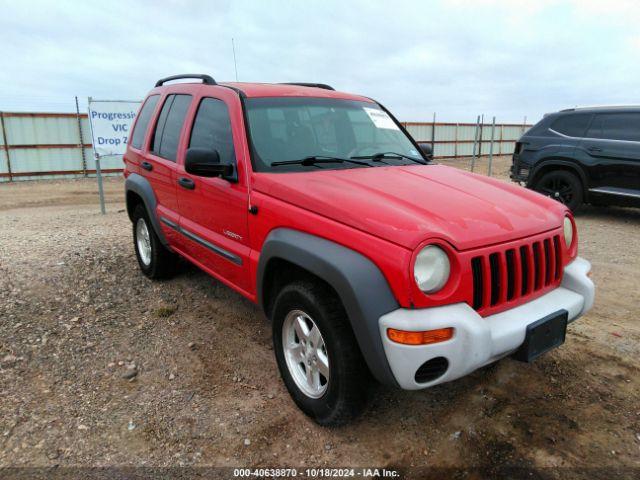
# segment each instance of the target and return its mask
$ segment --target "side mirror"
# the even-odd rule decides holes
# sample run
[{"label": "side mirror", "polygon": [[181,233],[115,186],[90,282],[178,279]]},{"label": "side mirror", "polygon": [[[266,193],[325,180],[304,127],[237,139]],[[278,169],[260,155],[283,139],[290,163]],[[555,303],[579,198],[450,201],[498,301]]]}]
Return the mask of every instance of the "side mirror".
[{"label": "side mirror", "polygon": [[234,171],[233,165],[229,164],[221,164],[218,151],[214,149],[194,148],[187,149],[185,161],[185,171],[194,175],[204,177],[229,177],[233,175]]},{"label": "side mirror", "polygon": [[424,156],[429,160],[433,160],[433,149],[430,143],[422,142],[418,143],[418,145],[420,148]]}]

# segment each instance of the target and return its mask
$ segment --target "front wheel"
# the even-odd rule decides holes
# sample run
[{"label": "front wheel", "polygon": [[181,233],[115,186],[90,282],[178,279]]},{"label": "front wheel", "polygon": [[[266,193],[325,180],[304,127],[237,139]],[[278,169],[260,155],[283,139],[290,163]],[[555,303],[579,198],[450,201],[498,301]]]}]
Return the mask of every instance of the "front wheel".
[{"label": "front wheel", "polygon": [[533,189],[538,192],[562,203],[567,206],[570,210],[575,211],[579,208],[583,201],[583,191],[582,184],[579,178],[571,172],[564,170],[554,170],[543,175],[534,184]]},{"label": "front wheel", "polygon": [[361,412],[366,401],[370,375],[363,358],[343,307],[336,295],[326,286],[311,282],[301,281],[286,285],[276,298],[272,316],[274,350],[281,375],[288,390],[294,401],[301,410],[321,425],[334,426],[347,423]]}]

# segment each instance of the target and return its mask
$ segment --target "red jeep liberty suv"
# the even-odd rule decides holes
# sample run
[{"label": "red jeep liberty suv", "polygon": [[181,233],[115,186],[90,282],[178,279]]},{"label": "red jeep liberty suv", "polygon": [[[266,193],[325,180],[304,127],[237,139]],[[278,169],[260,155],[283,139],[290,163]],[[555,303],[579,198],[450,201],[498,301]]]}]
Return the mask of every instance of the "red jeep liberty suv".
[{"label": "red jeep liberty suv", "polygon": [[[564,342],[567,325],[592,307],[594,295],[589,262],[577,256],[578,235],[572,215],[564,205],[517,185],[430,163],[404,128],[382,105],[366,97],[338,92],[323,84],[216,83],[209,75],[179,75],[159,80],[142,105],[125,154],[126,200],[138,263],[144,274],[153,279],[170,276],[181,256],[262,307],[272,324],[275,356],[286,387],[297,405],[321,425],[346,423],[362,409],[372,377],[383,384],[417,390],[453,380],[508,355],[527,362]],[[198,83],[168,83],[190,77]]]}]

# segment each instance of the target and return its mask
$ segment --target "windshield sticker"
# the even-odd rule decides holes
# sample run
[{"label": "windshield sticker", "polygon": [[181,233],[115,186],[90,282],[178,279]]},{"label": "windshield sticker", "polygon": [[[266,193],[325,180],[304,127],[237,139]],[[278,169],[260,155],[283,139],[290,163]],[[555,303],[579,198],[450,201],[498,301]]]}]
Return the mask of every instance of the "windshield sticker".
[{"label": "windshield sticker", "polygon": [[365,111],[371,120],[377,128],[384,129],[399,130],[398,126],[394,122],[389,115],[387,115],[384,111],[376,109],[363,107]]}]

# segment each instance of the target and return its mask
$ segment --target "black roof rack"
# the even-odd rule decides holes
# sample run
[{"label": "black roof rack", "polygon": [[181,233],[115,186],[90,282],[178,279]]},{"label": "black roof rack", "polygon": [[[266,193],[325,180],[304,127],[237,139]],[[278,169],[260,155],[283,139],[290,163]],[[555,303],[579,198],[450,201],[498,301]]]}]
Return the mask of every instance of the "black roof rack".
[{"label": "black roof rack", "polygon": [[156,82],[155,87],[161,86],[165,83],[170,81],[182,79],[191,79],[189,78],[197,79],[201,79],[203,84],[210,85],[217,85],[216,81],[210,76],[205,74],[179,74],[171,76],[160,79]]},{"label": "black roof rack", "polygon": [[335,90],[334,88],[329,85],[320,83],[295,82],[284,82],[281,84],[288,85],[294,85],[308,87],[312,87],[319,88],[327,90]]}]

